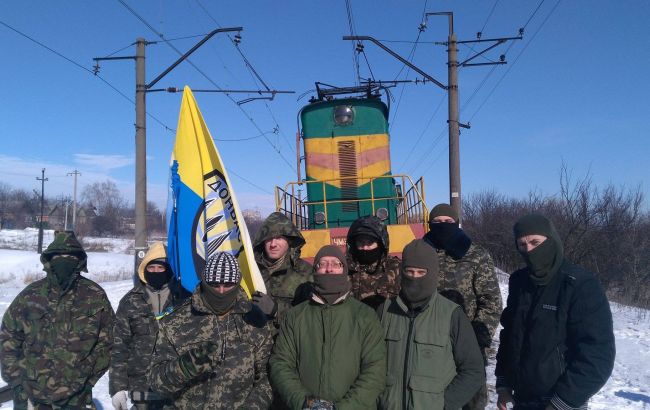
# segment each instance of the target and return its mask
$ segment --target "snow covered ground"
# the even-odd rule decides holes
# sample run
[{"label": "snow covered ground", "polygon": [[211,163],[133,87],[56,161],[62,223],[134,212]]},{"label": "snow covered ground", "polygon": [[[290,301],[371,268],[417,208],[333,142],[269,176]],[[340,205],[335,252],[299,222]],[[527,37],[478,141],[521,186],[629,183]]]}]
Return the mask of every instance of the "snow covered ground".
[{"label": "snow covered ground", "polygon": [[[615,303],[611,303],[614,320],[617,354],[613,375],[600,392],[590,400],[590,409],[650,409],[650,315],[648,311],[630,308]],[[37,252],[36,254],[35,230],[15,231],[1,230],[0,235],[0,248],[9,248],[0,250],[0,314],[1,316],[18,293],[30,282],[44,276]],[[88,268],[90,272],[86,276],[100,283],[105,290],[115,310],[121,298],[133,286],[130,277],[133,267],[133,256],[126,253],[132,250],[132,242],[120,239],[84,238],[84,242],[91,248],[103,248],[110,252],[89,252]],[[98,408],[113,409],[108,391],[108,374],[105,374],[92,391]],[[494,392],[494,351],[490,357],[488,371],[488,382],[491,392],[491,404],[487,407],[495,409],[496,396]],[[507,279],[502,274],[501,289],[504,302],[507,296]],[[52,241],[52,231],[46,232],[44,245]],[[495,350],[498,345],[498,332],[493,343]],[[11,408],[11,403],[4,403],[0,408]]]}]

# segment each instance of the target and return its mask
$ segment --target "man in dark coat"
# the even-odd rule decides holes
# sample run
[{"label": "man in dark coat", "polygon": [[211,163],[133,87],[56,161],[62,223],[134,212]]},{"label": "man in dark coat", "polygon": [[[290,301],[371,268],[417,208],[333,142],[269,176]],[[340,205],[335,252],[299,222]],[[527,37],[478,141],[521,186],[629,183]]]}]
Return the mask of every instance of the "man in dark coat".
[{"label": "man in dark coat", "polygon": [[113,332],[113,344],[111,352],[111,365],[109,373],[109,392],[112,398],[112,404],[116,410],[127,410],[127,394],[129,395],[136,409],[145,409],[149,410],[161,408],[164,403],[164,398],[150,391],[147,381],[147,369],[150,363],[158,329],[158,320],[170,313],[177,306],[181,304],[189,295],[175,278],[167,259],[166,249],[162,242],[154,242],[138,267],[139,282],[120,300]]},{"label": "man in dark coat", "polygon": [[26,409],[30,406],[39,409],[62,409],[95,408],[92,399],[92,388],[109,367],[111,338],[114,315],[111,305],[103,289],[96,283],[80,275],[81,271],[87,272],[87,255],[72,231],[56,232],[54,240],[41,255],[41,261],[47,274],[45,278],[30,284],[15,298],[4,315],[0,332],[0,362],[2,369],[2,377],[13,390],[13,409]]},{"label": "man in dark coat", "polygon": [[385,299],[396,296],[399,292],[399,272],[400,262],[398,258],[389,255],[389,238],[387,228],[377,216],[364,216],[354,221],[348,231],[347,238],[347,259],[353,296],[375,310]]},{"label": "man in dark coat", "polygon": [[301,249],[305,244],[305,240],[300,232],[292,222],[283,214],[279,212],[274,212],[265,220],[253,243],[255,259],[262,275],[267,290],[266,294],[259,292],[253,293],[253,303],[266,315],[268,319],[273,321],[276,328],[278,328],[282,315],[292,306],[308,295],[301,296],[304,289],[308,289],[305,284],[310,278],[312,267],[309,263],[300,258]]},{"label": "man in dark coat", "polygon": [[507,306],[501,317],[502,326],[495,373],[497,377],[498,409],[505,410],[508,403],[513,403],[516,410],[586,409],[588,400],[605,384],[613,368],[615,352],[612,317],[608,301],[597,279],[590,273],[564,259],[562,242],[551,221],[539,214],[530,214],[519,219],[514,227],[515,244],[527,267],[515,272],[510,276]]}]

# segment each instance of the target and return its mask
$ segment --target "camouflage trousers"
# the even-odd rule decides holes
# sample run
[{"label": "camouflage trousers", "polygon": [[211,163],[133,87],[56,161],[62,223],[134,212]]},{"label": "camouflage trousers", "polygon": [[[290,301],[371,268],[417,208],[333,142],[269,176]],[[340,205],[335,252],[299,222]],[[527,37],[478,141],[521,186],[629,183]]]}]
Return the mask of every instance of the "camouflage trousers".
[{"label": "camouflage trousers", "polygon": [[66,403],[61,405],[53,404],[32,403],[29,399],[22,386],[18,386],[13,389],[13,406],[14,410],[47,410],[70,409],[96,409],[96,407],[92,400],[92,391],[90,390],[84,392],[72,398]]}]

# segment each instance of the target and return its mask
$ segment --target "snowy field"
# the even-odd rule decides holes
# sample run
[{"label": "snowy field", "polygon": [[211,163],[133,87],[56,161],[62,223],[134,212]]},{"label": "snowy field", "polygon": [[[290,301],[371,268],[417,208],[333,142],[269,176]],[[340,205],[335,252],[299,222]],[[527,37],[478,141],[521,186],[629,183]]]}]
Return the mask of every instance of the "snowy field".
[{"label": "snowy field", "polygon": [[[648,311],[629,308],[615,303],[611,303],[614,320],[617,354],[612,377],[599,393],[590,400],[590,409],[650,409],[650,315]],[[36,249],[35,230],[16,231],[3,229],[0,233],[0,248],[10,248],[0,250],[0,315],[2,315],[15,297],[29,282],[44,276]],[[132,250],[132,242],[121,239],[85,238],[83,243],[94,249],[106,249],[108,252],[89,252],[88,267],[89,273],[84,275],[100,283],[105,290],[115,310],[121,298],[132,287],[132,282],[129,278],[133,268],[133,256],[126,253]],[[94,387],[93,394],[98,409],[113,409],[108,391],[108,373]],[[488,408],[496,409],[496,396],[494,392],[494,350],[489,360],[488,383],[491,393],[491,403]],[[503,274],[500,281],[504,304],[507,296],[507,279]],[[48,231],[44,237],[44,245],[52,241],[52,232]],[[11,403],[4,403],[0,408],[11,408]],[[493,347],[498,347],[498,339],[494,339]],[[6,384],[0,380],[0,385]]]}]

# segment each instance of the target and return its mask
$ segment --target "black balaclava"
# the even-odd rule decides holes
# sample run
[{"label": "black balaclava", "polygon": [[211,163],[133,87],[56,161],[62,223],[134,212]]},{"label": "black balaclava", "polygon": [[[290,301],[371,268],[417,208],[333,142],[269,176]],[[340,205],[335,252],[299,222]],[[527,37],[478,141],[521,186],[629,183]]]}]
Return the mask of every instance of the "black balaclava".
[{"label": "black balaclava", "polygon": [[147,266],[153,264],[157,264],[165,266],[165,271],[161,272],[149,272],[145,266],[144,274],[144,278],[146,282],[149,286],[155,290],[160,290],[169,283],[173,276],[173,272],[167,262],[163,259],[157,259],[148,263]]},{"label": "black balaclava", "polygon": [[[218,252],[210,256],[206,264],[200,284],[201,294],[202,299],[211,311],[218,315],[222,315],[228,312],[235,305],[239,291],[239,286],[241,279],[241,274],[237,260],[232,254],[225,252]],[[226,285],[231,284],[235,285],[232,289],[224,293],[220,293],[214,288],[222,284]]]},{"label": "black balaclava", "polygon": [[[348,274],[348,268],[346,259],[343,253],[337,246],[331,245],[326,245],[319,250],[315,257],[314,272],[313,276],[314,280],[314,292],[328,304],[330,305],[351,290],[351,285]],[[343,264],[343,273],[339,274],[322,274],[316,273],[317,269],[316,266],[321,258],[327,256],[335,257]]]},{"label": "black balaclava", "polygon": [[61,289],[67,289],[79,273],[78,266],[80,262],[78,258],[70,258],[63,256],[50,260],[50,267],[55,278]]},{"label": "black balaclava", "polygon": [[[378,261],[382,256],[384,252],[384,249],[382,245],[381,240],[373,236],[365,234],[361,234],[354,237],[355,243],[352,244],[351,250],[355,258],[360,264],[365,265],[370,265]],[[378,246],[376,248],[369,250],[361,250],[356,247],[356,240],[360,238],[364,238],[371,241],[377,242]]]},{"label": "black balaclava", "polygon": [[537,214],[529,214],[520,218],[516,223],[513,228],[515,240],[528,235],[542,235],[548,237],[545,241],[530,252],[519,251],[527,266],[530,280],[537,285],[547,285],[559,269],[564,259],[562,242],[552,222],[544,216]]},{"label": "black balaclava", "polygon": [[[465,255],[471,244],[471,240],[459,226],[458,215],[450,205],[443,203],[437,205],[431,210],[429,218],[429,224],[430,232],[427,236],[436,248],[443,249],[454,259],[460,259]],[[439,216],[447,216],[455,220],[453,223],[432,223],[433,219]]]},{"label": "black balaclava", "polygon": [[[417,239],[408,244],[404,249],[402,253],[401,276],[401,288],[400,295],[404,301],[408,304],[411,310],[417,309],[425,305],[436,291],[439,271],[439,264],[437,255],[433,248],[422,239]],[[427,270],[427,274],[419,278],[412,278],[404,274],[405,267],[423,268]]]}]

